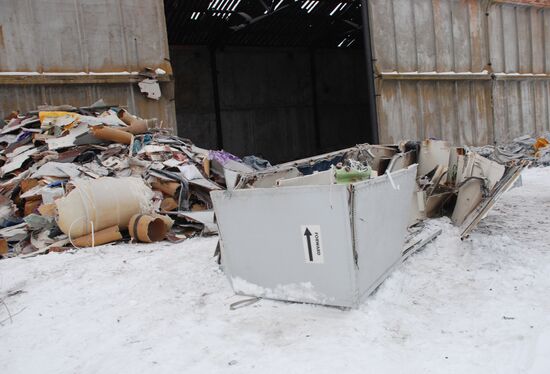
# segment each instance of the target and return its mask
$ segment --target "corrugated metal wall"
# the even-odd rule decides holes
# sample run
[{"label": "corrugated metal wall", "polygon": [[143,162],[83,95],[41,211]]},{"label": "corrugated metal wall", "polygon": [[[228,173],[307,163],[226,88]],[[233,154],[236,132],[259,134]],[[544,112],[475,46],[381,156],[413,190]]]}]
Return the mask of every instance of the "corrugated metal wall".
[{"label": "corrugated metal wall", "polygon": [[550,115],[549,111],[550,91],[550,47],[548,43],[550,39],[550,2],[547,8],[542,8],[501,4],[495,4],[490,9],[489,18],[490,52],[495,79],[493,88],[495,140],[499,142],[528,133],[535,134],[550,130]]},{"label": "corrugated metal wall", "polygon": [[[132,111],[143,117],[156,116],[175,129],[175,114],[172,102],[173,90],[164,12],[162,0],[48,0],[32,1],[0,0],[0,116],[16,108],[23,111],[34,109],[40,104],[70,104],[76,106],[89,105],[101,97],[109,104],[126,105]],[[140,93],[136,83],[140,78],[136,73],[146,67],[161,68],[167,72],[161,83],[163,98],[159,101],[147,99]]]},{"label": "corrugated metal wall", "polygon": [[369,6],[377,82],[380,141],[384,143],[397,141],[404,138],[422,138],[431,137],[448,139],[457,144],[479,145],[505,141],[526,133],[539,133],[550,128],[549,106],[550,48],[545,47],[545,40],[550,40],[550,8],[475,0],[370,0]]}]

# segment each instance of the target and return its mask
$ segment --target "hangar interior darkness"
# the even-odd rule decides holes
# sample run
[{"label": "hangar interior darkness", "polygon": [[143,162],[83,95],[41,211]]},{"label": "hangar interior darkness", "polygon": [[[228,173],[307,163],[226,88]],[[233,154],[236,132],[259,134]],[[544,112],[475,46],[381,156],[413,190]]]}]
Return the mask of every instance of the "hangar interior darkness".
[{"label": "hangar interior darkness", "polygon": [[366,56],[370,54],[370,48],[365,49],[362,7],[360,0],[165,0],[165,9],[172,64],[175,82],[175,103],[179,135],[192,140],[200,147],[222,149],[240,156],[255,154],[277,163],[352,146],[359,143],[376,141],[375,125],[371,121],[373,107],[367,74]]}]

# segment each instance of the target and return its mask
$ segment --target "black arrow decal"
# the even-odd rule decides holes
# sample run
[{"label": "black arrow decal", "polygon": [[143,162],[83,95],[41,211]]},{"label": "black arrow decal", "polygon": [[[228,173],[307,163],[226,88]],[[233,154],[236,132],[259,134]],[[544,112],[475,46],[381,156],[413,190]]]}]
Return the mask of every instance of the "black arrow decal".
[{"label": "black arrow decal", "polygon": [[307,239],[309,258],[310,262],[313,262],[313,255],[311,242],[310,238],[312,234],[311,233],[307,227],[304,233],[304,236],[306,236],[306,241]]}]

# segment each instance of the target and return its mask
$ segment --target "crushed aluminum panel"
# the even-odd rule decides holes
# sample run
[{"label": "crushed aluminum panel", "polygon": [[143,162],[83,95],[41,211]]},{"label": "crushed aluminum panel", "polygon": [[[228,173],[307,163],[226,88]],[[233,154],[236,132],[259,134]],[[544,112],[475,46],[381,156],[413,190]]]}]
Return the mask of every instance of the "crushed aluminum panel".
[{"label": "crushed aluminum panel", "polygon": [[241,188],[249,182],[253,188],[269,188],[274,186],[277,184],[277,180],[282,179],[295,178],[301,175],[298,169],[294,167],[275,167],[277,168],[268,169],[264,171],[260,171],[255,173],[243,176],[243,177],[236,188]]},{"label": "crushed aluminum panel", "polygon": [[411,203],[411,197],[414,188],[417,169],[417,164],[390,174],[393,181],[393,186],[388,175],[386,175],[361,183],[354,184],[353,207],[353,221],[355,237],[355,249],[357,253],[358,277],[358,285],[362,301],[385,279],[393,267],[401,262],[402,253],[406,235]]},{"label": "crushed aluminum panel", "polygon": [[444,204],[453,196],[454,192],[442,192],[440,193],[436,193],[430,196],[426,199],[425,214],[426,218],[432,218],[439,217],[440,215],[439,211]]},{"label": "crushed aluminum panel", "polygon": [[[233,190],[238,183],[241,175],[245,174],[249,174],[254,172],[253,168],[247,165],[237,162],[233,160],[229,160],[222,166],[223,170],[223,173],[226,185],[228,190]],[[216,166],[217,162],[211,164]]]},{"label": "crushed aluminum panel", "polygon": [[327,185],[336,183],[333,169],[328,169],[330,170],[314,173],[309,175],[286,179],[281,179],[276,182],[279,187],[314,185]]},{"label": "crushed aluminum panel", "polygon": [[[409,233],[407,239],[403,248],[402,261],[404,261],[410,256],[421,249],[432,241],[436,239],[442,232],[442,228],[432,227],[421,227],[417,232]],[[412,230],[409,228],[409,232]]]},{"label": "crushed aluminum panel", "polygon": [[417,158],[416,151],[412,150],[405,153],[398,153],[393,156],[388,166],[386,172],[392,172],[406,168],[411,165],[415,163]]},{"label": "crushed aluminum panel", "polygon": [[427,218],[426,211],[426,192],[418,189],[418,185],[413,192],[411,199],[411,208],[409,216],[409,226],[412,226],[426,219]]},{"label": "crushed aluminum panel", "polygon": [[[216,191],[211,193],[223,247],[222,258],[224,269],[236,293],[246,295],[301,302],[307,302],[350,307],[357,304],[350,218],[348,186],[341,185],[250,189],[228,191]],[[304,253],[304,225],[314,225],[321,228],[323,263],[309,263]]]},{"label": "crushed aluminum panel", "polygon": [[204,210],[206,211],[185,212],[181,211],[176,213],[179,217],[183,217],[200,223],[204,225],[203,234],[209,234],[218,233],[218,228],[215,221],[215,216],[213,210]]},{"label": "crushed aluminum panel", "polygon": [[[288,162],[280,164],[275,167],[280,168],[294,167],[298,165],[305,165],[309,163],[313,163],[320,160],[333,158],[334,157],[348,152],[356,149],[356,147],[352,147],[344,149],[314,156]],[[365,145],[358,145],[363,146],[369,147],[371,146]]]},{"label": "crushed aluminum panel", "polygon": [[456,183],[457,176],[458,170],[458,157],[465,155],[465,149],[461,147],[452,147],[450,153],[448,168],[447,177],[447,183],[454,184]]},{"label": "crushed aluminum panel", "polygon": [[485,198],[466,218],[460,228],[461,232],[461,239],[466,239],[484,217],[485,218],[490,210],[505,192],[512,188],[515,183],[519,179],[524,168],[528,167],[528,162],[523,162],[510,168],[503,177],[497,184],[489,197]]},{"label": "crushed aluminum panel", "polygon": [[422,142],[419,154],[419,165],[418,169],[419,175],[426,175],[435,168],[439,166],[447,167],[449,163],[450,153],[450,145],[448,141],[434,140],[429,139]]},{"label": "crushed aluminum panel", "polygon": [[[500,182],[505,172],[505,166],[474,153],[466,156],[466,163],[462,170],[458,170],[461,178],[457,178],[457,182],[462,184],[459,189],[455,207],[451,220],[457,225],[462,225],[467,216],[483,201],[483,192],[482,187],[484,183],[490,194],[496,185]],[[478,179],[467,179],[471,177],[480,178],[484,181]],[[459,161],[465,157],[460,156]]]}]

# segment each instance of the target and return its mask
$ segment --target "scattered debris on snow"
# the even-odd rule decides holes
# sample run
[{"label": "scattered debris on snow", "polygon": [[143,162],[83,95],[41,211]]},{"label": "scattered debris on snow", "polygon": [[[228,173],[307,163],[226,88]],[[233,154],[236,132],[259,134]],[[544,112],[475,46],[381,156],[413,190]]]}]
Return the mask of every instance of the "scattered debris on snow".
[{"label": "scattered debris on snow", "polygon": [[486,374],[546,373],[550,363],[550,319],[548,315],[550,282],[550,221],[545,219],[550,198],[550,168],[532,168],[523,173],[523,187],[507,191],[467,240],[461,241],[459,229],[446,218],[425,221],[432,227],[442,229],[443,233],[422,250],[409,257],[359,309],[349,311],[312,305],[264,300],[230,311],[230,305],[246,298],[233,294],[225,277],[211,256],[218,238],[195,238],[176,245],[166,242],[152,244],[105,246],[26,259],[12,258],[0,262],[0,296],[11,312],[13,324],[4,307],[0,304],[0,372],[111,373],[127,372],[138,373],[164,372],[215,373],[236,370],[240,373],[306,373],[331,374],[343,370],[347,373],[420,373],[433,372]]}]

